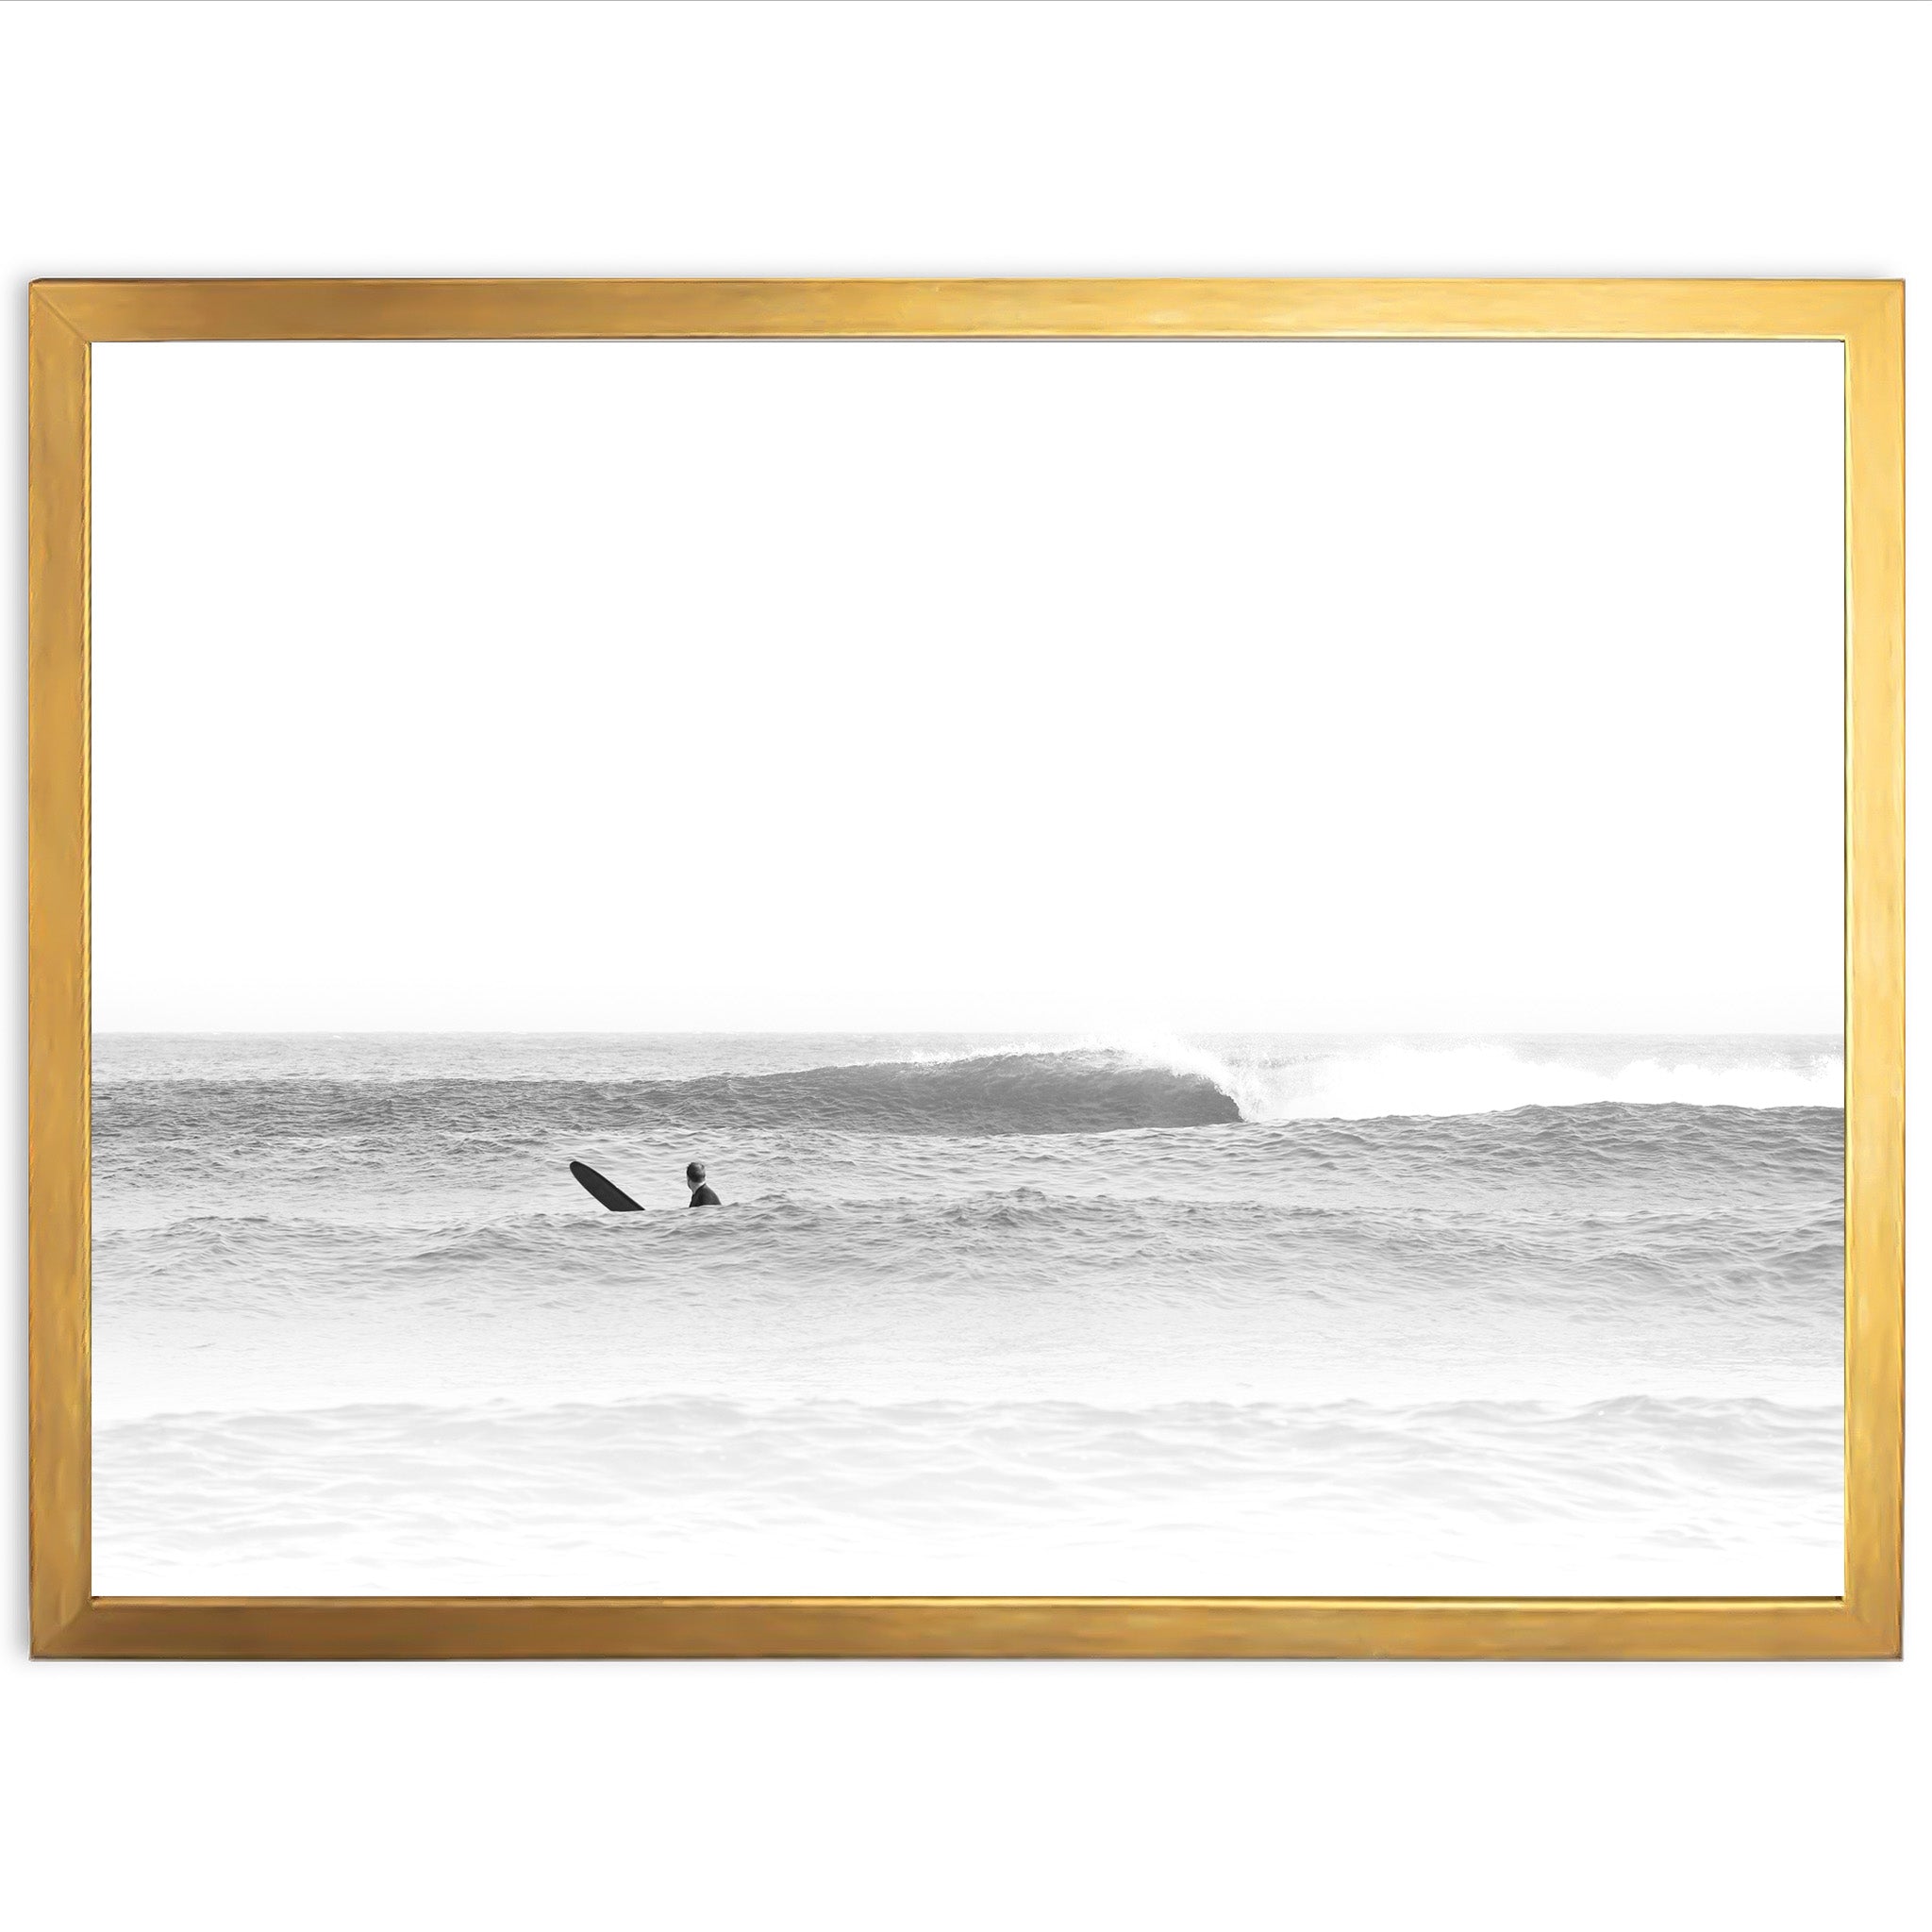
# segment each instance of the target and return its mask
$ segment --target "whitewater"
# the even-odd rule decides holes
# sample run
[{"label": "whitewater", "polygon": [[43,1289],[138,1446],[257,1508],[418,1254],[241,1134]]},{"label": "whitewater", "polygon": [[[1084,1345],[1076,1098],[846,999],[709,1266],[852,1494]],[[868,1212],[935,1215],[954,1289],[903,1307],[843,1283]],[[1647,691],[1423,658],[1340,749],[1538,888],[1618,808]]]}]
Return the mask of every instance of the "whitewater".
[{"label": "whitewater", "polygon": [[[1837,1039],[833,1036],[103,1036],[94,1049],[94,1588],[103,1592],[1837,1594],[1841,1572],[1843,1060]],[[572,1158],[606,1172],[646,1211],[607,1215],[569,1177]],[[689,1211],[681,1173],[703,1158],[727,1207]]]}]

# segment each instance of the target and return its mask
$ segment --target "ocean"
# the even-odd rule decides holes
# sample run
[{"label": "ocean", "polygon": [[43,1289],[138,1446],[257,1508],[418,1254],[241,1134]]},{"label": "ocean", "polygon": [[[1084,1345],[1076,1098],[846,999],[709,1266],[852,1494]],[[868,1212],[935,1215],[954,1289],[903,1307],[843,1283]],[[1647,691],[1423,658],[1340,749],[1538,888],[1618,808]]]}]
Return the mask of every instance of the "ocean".
[{"label": "ocean", "polygon": [[[93,1100],[94,1588],[99,1593],[1839,1594],[1842,1577],[1842,1058],[1837,1038],[1093,1039],[914,1036],[100,1035]],[[600,1169],[645,1210],[608,1214],[570,1175],[573,1158]],[[690,1210],[682,1170],[695,1158],[726,1205]]]}]

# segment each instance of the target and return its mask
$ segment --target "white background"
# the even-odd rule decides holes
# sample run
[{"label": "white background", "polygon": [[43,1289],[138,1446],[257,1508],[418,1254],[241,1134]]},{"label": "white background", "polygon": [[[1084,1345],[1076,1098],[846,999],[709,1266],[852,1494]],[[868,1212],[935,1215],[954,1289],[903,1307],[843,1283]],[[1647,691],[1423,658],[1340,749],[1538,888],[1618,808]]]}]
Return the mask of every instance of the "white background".
[{"label": "white background", "polygon": [[[25,444],[25,279],[58,274],[1612,273],[1932,275],[1922,9],[1716,8],[762,11],[11,8],[0,17],[0,165],[14,449]],[[1209,1923],[1277,1919],[1340,1925],[1907,1923],[1925,1902],[1923,1811],[1907,1800],[1931,1715],[1924,1660],[1864,1666],[125,1666],[25,1662],[24,1323],[16,1313],[1,1488],[13,1554],[9,1657],[0,1674],[8,1902],[63,1924],[541,1923],[585,1916],[679,1923]],[[20,540],[5,552],[18,650],[25,616]],[[15,1106],[12,1171],[25,1171],[25,1118]],[[5,485],[24,532],[24,464]]]},{"label": "white background", "polygon": [[1833,343],[710,343],[107,344],[95,349],[93,401],[93,998],[96,1027],[118,1030],[1838,1032],[1841,1007],[1842,351]]}]

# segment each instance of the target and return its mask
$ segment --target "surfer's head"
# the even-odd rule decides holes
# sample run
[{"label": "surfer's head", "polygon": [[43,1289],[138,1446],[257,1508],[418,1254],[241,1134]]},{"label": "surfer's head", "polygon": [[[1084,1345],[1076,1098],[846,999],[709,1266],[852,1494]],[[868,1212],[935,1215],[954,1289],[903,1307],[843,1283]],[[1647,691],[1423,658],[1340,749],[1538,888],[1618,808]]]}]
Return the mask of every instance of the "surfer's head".
[{"label": "surfer's head", "polygon": [[706,1170],[704,1164],[698,1161],[691,1161],[686,1168],[686,1175],[688,1184],[694,1189],[703,1184],[706,1178]]}]

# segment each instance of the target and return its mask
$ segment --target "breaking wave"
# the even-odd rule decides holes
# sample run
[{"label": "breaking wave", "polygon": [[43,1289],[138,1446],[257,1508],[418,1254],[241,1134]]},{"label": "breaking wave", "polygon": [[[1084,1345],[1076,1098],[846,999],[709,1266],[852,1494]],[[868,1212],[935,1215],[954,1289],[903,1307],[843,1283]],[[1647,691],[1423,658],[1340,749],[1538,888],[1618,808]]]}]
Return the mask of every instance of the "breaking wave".
[{"label": "breaking wave", "polygon": [[190,1141],[217,1123],[276,1141],[297,1135],[385,1134],[417,1124],[424,1134],[513,1148],[558,1124],[583,1134],[818,1128],[877,1136],[1076,1134],[1305,1121],[1455,1116],[1605,1106],[1748,1108],[1842,1108],[1842,1065],[1837,1052],[1780,1050],[1704,1061],[1635,1055],[1620,1062],[1512,1045],[1379,1043],[1357,1050],[1306,1042],[1248,1056],[1176,1041],[1141,1041],[669,1079],[490,1081],[472,1079],[148,1080],[109,1087],[97,1095],[97,1133]]}]

